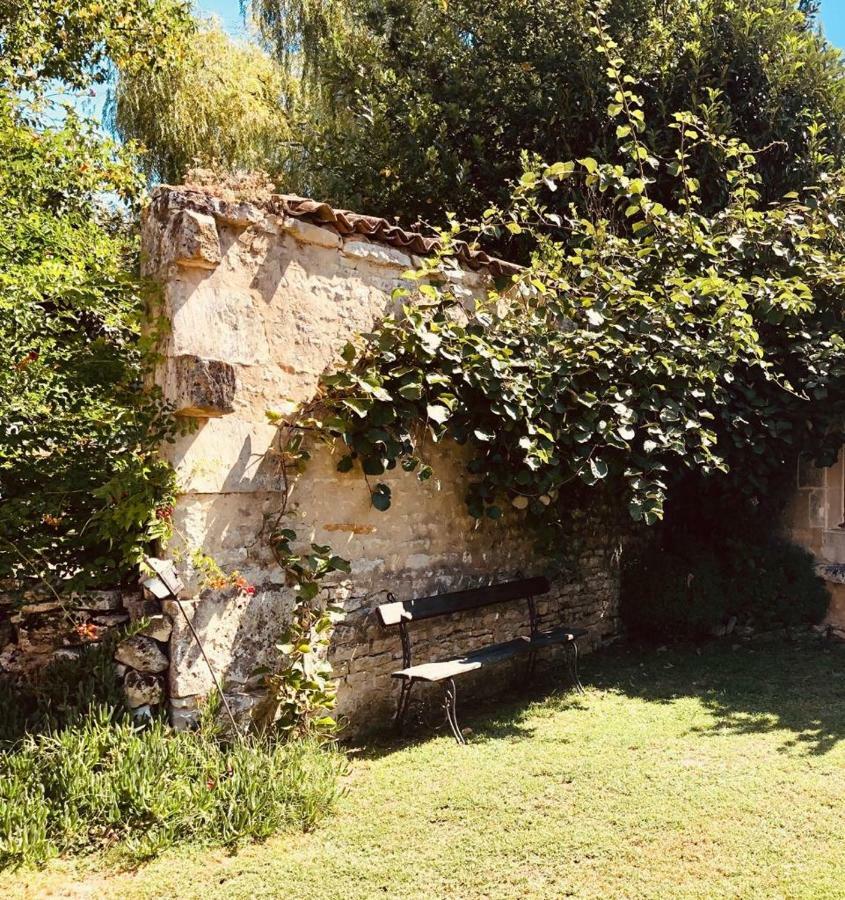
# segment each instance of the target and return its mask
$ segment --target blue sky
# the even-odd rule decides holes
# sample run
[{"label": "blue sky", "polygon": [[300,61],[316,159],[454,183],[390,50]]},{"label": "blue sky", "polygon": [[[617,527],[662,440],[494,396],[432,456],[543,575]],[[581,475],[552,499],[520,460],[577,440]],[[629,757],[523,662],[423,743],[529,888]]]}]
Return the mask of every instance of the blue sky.
[{"label": "blue sky", "polygon": [[845,49],[845,0],[822,0],[821,7],[821,16],[825,34],[832,43],[841,48]]},{"label": "blue sky", "polygon": [[[214,13],[221,19],[226,31],[234,35],[243,35],[246,30],[240,10],[239,0],[198,0],[197,5],[201,12]],[[845,0],[838,1],[845,4]]]}]

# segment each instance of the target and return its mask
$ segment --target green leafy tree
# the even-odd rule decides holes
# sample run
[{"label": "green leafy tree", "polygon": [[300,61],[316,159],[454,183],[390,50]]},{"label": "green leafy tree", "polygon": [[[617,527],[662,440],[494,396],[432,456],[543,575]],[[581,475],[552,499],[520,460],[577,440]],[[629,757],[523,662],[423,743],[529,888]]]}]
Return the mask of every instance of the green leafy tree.
[{"label": "green leafy tree", "polygon": [[142,160],[148,179],[178,183],[190,168],[197,166],[229,170],[267,169],[278,175],[295,162],[302,146],[297,134],[287,126],[294,113],[296,79],[284,73],[280,66],[254,43],[232,41],[213,21],[201,24],[165,62],[155,67],[131,65],[120,68],[107,109],[107,123],[124,140],[136,139],[147,149]]},{"label": "green leafy tree", "polygon": [[[479,215],[490,201],[506,202],[509,183],[521,174],[520,150],[535,152],[545,159],[605,157],[613,150],[613,126],[605,106],[603,71],[588,36],[590,4],[582,0],[504,0],[495,4],[455,0],[391,0],[377,5],[365,0],[254,0],[249,4],[278,58],[291,69],[302,69],[315,123],[304,137],[310,169],[300,188],[358,209],[413,221],[419,217],[441,224],[446,208],[462,217]],[[683,0],[670,4],[648,0],[614,0],[607,25],[641,90],[651,146],[659,156],[671,152],[672,114],[679,109],[699,110],[711,130],[732,133],[755,149],[769,148],[758,158],[768,200],[802,184],[808,176],[812,121],[827,122],[829,150],[838,155],[842,146],[845,105],[845,81],[839,53],[825,43],[793,0]],[[704,200],[723,203],[717,160],[700,147]],[[666,180],[653,188],[656,197],[673,186]]]},{"label": "green leafy tree", "polygon": [[84,88],[92,82],[104,82],[115,63],[125,67],[154,65],[166,56],[174,44],[180,43],[185,30],[191,28],[190,3],[185,0],[0,0],[0,83],[39,91],[56,81],[72,88]]},{"label": "green leafy tree", "polygon": [[139,334],[148,293],[138,277],[138,248],[134,216],[142,185],[131,148],[119,149],[66,106],[46,100],[47,91],[82,88],[101,79],[114,59],[151,65],[166,45],[167,34],[191,25],[182,5],[164,0],[140,4],[116,2],[0,5],[0,45],[3,49],[0,71],[0,303],[0,577],[47,580],[56,590],[90,584],[113,582],[140,558],[148,542],[168,532],[173,472],[155,457],[158,445],[174,428],[154,396],[142,393],[148,350]]}]

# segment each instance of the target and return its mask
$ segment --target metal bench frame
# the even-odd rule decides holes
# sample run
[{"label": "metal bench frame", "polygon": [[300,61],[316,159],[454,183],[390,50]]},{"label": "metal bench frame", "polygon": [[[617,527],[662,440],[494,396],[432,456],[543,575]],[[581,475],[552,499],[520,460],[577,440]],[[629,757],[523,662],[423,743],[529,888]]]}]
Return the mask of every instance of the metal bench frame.
[{"label": "metal bench frame", "polygon": [[[449,729],[459,744],[466,743],[457,719],[455,677],[465,672],[480,669],[486,665],[524,654],[528,656],[526,676],[529,681],[535,672],[538,651],[545,647],[563,645],[566,669],[577,691],[583,692],[578,673],[578,652],[577,639],[588,634],[585,628],[564,626],[541,632],[534,596],[547,593],[551,588],[546,578],[538,577],[500,583],[489,586],[401,601],[392,593],[387,593],[387,602],[376,608],[382,624],[386,628],[398,626],[403,658],[402,670],[392,673],[392,677],[402,680],[395,721],[396,728],[401,733],[409,706],[412,687],[417,680],[443,684],[443,708]],[[510,641],[479,648],[466,656],[431,664],[433,668],[453,663],[456,670],[453,674],[436,677],[432,675],[415,675],[404,671],[412,668],[412,652],[409,622],[440,617],[512,600],[527,600],[529,632]]]}]

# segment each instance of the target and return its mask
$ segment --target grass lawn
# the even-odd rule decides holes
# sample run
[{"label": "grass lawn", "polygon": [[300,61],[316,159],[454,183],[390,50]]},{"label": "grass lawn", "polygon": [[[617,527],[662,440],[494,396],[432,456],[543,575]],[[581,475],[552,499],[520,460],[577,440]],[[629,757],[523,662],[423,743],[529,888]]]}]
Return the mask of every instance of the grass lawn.
[{"label": "grass lawn", "polygon": [[616,649],[584,659],[585,697],[563,694],[508,700],[497,709],[464,721],[475,730],[466,748],[442,734],[354,754],[346,795],[335,816],[314,834],[283,835],[235,854],[191,848],[174,851],[135,871],[116,872],[104,858],[55,863],[44,871],[0,875],[0,896],[324,898],[557,897],[845,897],[845,646],[778,644],[755,649],[708,646],[701,651]]}]

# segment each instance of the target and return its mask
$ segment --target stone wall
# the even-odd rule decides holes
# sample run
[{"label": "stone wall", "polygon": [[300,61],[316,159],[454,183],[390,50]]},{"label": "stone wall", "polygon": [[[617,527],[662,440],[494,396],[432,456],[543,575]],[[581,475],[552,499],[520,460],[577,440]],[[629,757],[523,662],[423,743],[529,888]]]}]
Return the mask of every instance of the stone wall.
[{"label": "stone wall", "polygon": [[164,674],[169,666],[167,649],[171,631],[171,620],[162,611],[158,601],[144,597],[139,589],[88,590],[59,597],[43,587],[23,589],[9,582],[0,593],[0,677],[21,680],[37,679],[43,669],[58,660],[75,660],[85,649],[104,644],[113,647],[118,676],[123,682],[127,705],[138,718],[148,716],[165,701]]},{"label": "stone wall", "polygon": [[791,539],[811,552],[816,557],[819,574],[824,578],[831,597],[831,604],[824,624],[841,637],[845,637],[845,451],[841,451],[836,464],[827,468],[818,468],[802,458],[791,476],[794,488],[784,519],[785,530]]},{"label": "stone wall", "polygon": [[[320,213],[317,222],[286,212],[278,197],[251,204],[187,189],[159,188],[144,220],[146,270],[163,284],[162,312],[169,325],[157,378],[166,396],[197,428],[164,449],[177,471],[181,491],[173,516],[177,537],[168,549],[186,584],[182,602],[233,702],[246,708],[255,700],[255,667],[275,662],[274,649],[293,602],[262,536],[283,498],[274,428],[266,422],[266,410],[284,411],[313,396],[320,374],[335,364],[345,342],[370,328],[395,304],[391,294],[418,260],[389,241],[390,228],[367,223],[366,234],[350,229],[348,219]],[[386,514],[374,510],[360,473],[337,473],[338,450],[318,446],[304,473],[294,481],[288,511],[291,526],[307,539],[327,544],[352,562],[352,574],[331,587],[347,616],[335,630],[330,657],[338,680],[339,711],[355,729],[383,722],[395,702],[390,673],[401,658],[399,638],[377,626],[373,610],[389,590],[403,598],[543,572],[547,565],[535,555],[521,520],[478,522],[467,515],[464,504],[465,478],[458,447],[443,447],[430,454],[435,477],[423,484],[402,471],[387,474],[394,502]],[[612,504],[597,500],[587,509],[572,509],[574,539],[565,576],[553,576],[553,591],[539,605],[545,622],[585,624],[591,632],[584,649],[617,635],[619,533]],[[413,630],[416,660],[440,658],[484,642],[512,637],[526,628],[527,610],[518,604],[508,604]],[[185,722],[212,686],[210,673],[182,618],[164,602],[173,620],[168,689],[175,722]],[[202,590],[187,560],[200,547],[227,571],[237,570],[255,591]],[[475,270],[457,263],[448,276],[468,308],[490,285],[490,263]]]},{"label": "stone wall", "polygon": [[0,592],[0,674],[14,676],[29,676],[57,659],[69,659],[77,655],[82,647],[98,643],[110,634],[112,630],[130,621],[123,603],[123,595],[119,590],[93,591],[75,594],[60,599],[45,588],[22,588],[10,581]]}]

